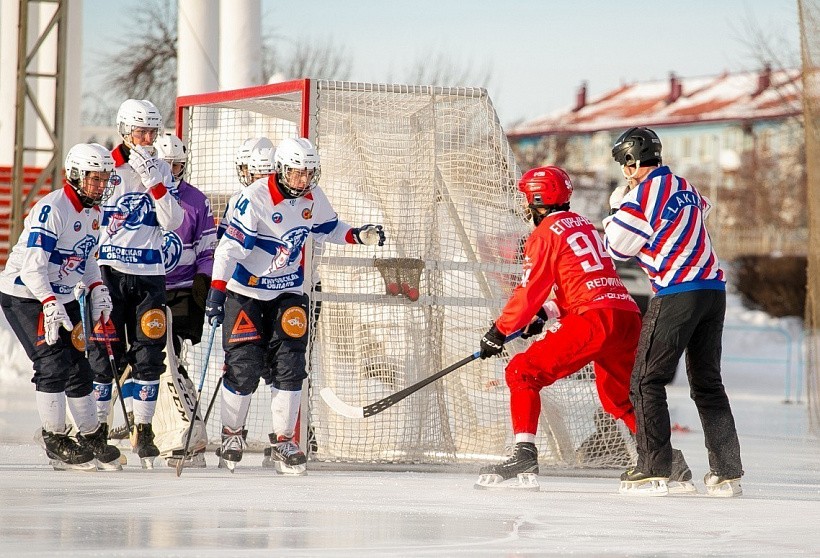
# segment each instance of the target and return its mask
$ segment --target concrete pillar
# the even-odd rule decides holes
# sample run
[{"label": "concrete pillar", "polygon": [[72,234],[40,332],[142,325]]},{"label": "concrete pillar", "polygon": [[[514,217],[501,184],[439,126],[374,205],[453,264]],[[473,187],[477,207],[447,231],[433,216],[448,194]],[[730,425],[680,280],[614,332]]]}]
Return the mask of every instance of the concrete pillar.
[{"label": "concrete pillar", "polygon": [[83,52],[83,0],[70,0],[64,4],[67,11],[67,34],[66,71],[64,76],[65,82],[65,94],[63,140],[63,154],[65,155],[72,146],[86,140],[83,136],[81,128],[82,99],[83,89]]},{"label": "concrete pillar", "polygon": [[267,80],[262,76],[261,59],[261,0],[221,0],[220,11],[220,89],[229,90],[265,84]]},{"label": "concrete pillar", "polygon": [[[178,95],[186,95],[217,91],[219,86],[219,0],[179,0],[178,5],[178,85],[177,89]],[[171,123],[166,123],[166,129],[172,129]]]},{"label": "concrete pillar", "polygon": [[14,154],[16,85],[18,26],[19,19],[18,2],[14,1],[0,2],[0,166],[6,166],[10,167],[13,163]]}]

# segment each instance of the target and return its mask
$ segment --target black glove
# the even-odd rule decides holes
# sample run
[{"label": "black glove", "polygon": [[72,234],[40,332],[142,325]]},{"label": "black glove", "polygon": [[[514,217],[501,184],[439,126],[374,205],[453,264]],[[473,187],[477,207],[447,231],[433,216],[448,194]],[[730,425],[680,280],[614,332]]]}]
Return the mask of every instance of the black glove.
[{"label": "black glove", "polygon": [[480,358],[485,359],[499,354],[503,351],[503,347],[506,337],[496,329],[495,323],[482,338],[480,342]]},{"label": "black glove", "polygon": [[193,280],[191,292],[193,301],[199,308],[204,310],[207,296],[210,285],[210,276],[203,274],[196,274]]},{"label": "black glove", "polygon": [[225,310],[224,305],[226,297],[226,293],[214,288],[210,288],[207,297],[205,307],[205,313],[210,324],[215,327],[221,324],[224,319]]},{"label": "black glove", "polygon": [[537,313],[535,320],[530,323],[523,331],[520,338],[524,339],[541,334],[543,332],[546,322],[549,318],[542,306]]}]

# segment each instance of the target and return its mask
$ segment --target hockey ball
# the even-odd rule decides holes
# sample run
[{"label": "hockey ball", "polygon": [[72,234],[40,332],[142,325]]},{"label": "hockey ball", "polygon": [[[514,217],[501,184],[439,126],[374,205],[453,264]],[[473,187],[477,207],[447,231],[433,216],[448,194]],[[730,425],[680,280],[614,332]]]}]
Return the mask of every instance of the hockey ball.
[{"label": "hockey ball", "polygon": [[419,290],[415,288],[409,288],[406,293],[406,296],[412,301],[417,301],[419,298]]},{"label": "hockey ball", "polygon": [[392,282],[387,285],[387,290],[388,294],[392,296],[396,296],[400,294],[400,288],[398,283]]}]

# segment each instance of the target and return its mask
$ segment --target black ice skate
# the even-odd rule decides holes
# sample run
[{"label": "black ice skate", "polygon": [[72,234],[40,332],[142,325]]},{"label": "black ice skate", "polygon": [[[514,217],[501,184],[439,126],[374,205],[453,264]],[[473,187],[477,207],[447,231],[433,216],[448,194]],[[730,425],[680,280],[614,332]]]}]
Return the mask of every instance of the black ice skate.
[{"label": "black ice skate", "polygon": [[733,475],[727,476],[712,472],[708,472],[703,479],[706,486],[707,494],[714,497],[733,497],[743,495],[742,487],[740,483],[740,475]]},{"label": "black ice skate", "polygon": [[[538,452],[536,446],[530,442],[520,442],[515,444],[513,455],[507,460],[498,464],[485,466],[480,469],[480,477],[474,485],[475,489],[508,488],[512,488],[539,491],[540,487],[537,480],[538,470]],[[504,483],[505,480],[516,478],[516,483]]]},{"label": "black ice skate", "polygon": [[654,475],[642,472],[636,468],[632,468],[623,473],[620,478],[620,482],[619,493],[630,495],[657,496],[665,496],[669,494],[668,485],[668,477],[664,476]]},{"label": "black ice skate", "polygon": [[[128,428],[125,423],[110,430],[109,439],[114,440],[121,440],[128,439],[130,435]],[[129,420],[129,424],[133,426],[134,424],[134,417],[133,412],[128,412],[127,415]]]},{"label": "black ice skate", "polygon": [[160,455],[159,449],[154,443],[154,435],[151,424],[142,424],[135,424],[131,437],[131,444],[134,452],[139,456],[143,469],[153,469],[154,458]]},{"label": "black ice skate", "polygon": [[237,463],[241,461],[243,455],[243,451],[246,445],[245,438],[247,431],[242,429],[233,430],[227,427],[223,426],[221,435],[222,443],[221,447],[217,449],[216,453],[219,458],[219,468],[227,468],[233,473]]},{"label": "black ice skate", "polygon": [[42,441],[51,465],[56,470],[75,470],[92,471],[96,470],[96,466],[94,462],[94,454],[90,449],[80,446],[76,441],[64,433],[59,433],[42,430]]},{"label": "black ice skate", "polygon": [[97,429],[87,434],[77,433],[77,440],[80,446],[88,449],[93,453],[96,460],[96,468],[101,471],[105,471],[122,470],[122,465],[120,459],[121,454],[119,449],[106,443],[108,438],[108,428],[106,423],[100,423]]},{"label": "black ice skate", "polygon": [[285,436],[278,436],[274,433],[270,433],[269,438],[271,446],[265,449],[262,466],[266,468],[274,468],[279,474],[296,475],[306,475],[306,457],[304,453],[292,439]]},{"label": "black ice skate", "polygon": [[697,494],[697,489],[692,481],[692,473],[681,451],[673,448],[673,458],[671,468],[671,472],[667,484],[668,494]]}]

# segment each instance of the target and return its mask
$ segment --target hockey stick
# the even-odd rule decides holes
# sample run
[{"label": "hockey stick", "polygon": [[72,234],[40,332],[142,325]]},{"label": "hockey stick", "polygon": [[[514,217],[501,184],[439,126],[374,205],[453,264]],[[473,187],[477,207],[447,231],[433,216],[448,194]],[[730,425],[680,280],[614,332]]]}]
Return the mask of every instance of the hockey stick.
[{"label": "hockey stick", "polygon": [[126,427],[129,433],[132,433],[133,427],[129,419],[122,392],[122,385],[120,376],[116,366],[114,355],[106,324],[103,320],[101,315],[100,320],[107,353],[113,376],[118,388],[120,404]]},{"label": "hockey stick", "polygon": [[197,396],[181,456],[176,466],[176,476],[180,477],[189,448],[196,419],[200,403],[203,386],[208,367],[210,355],[214,341],[216,329],[216,325],[212,325],[206,350],[203,367],[201,373],[198,386]]},{"label": "hockey stick", "polygon": [[86,320],[87,320],[86,313],[86,298],[85,289],[83,289],[79,296],[78,300],[80,308],[81,326],[83,335],[84,343],[84,354],[86,359],[88,359],[88,347],[89,339],[87,335]]},{"label": "hockey stick", "polygon": [[215,388],[214,392],[208,406],[203,422],[205,424],[207,424],[208,419],[212,411],[221,386],[223,381],[224,376],[220,376]]},{"label": "hockey stick", "polygon": [[[319,393],[322,398],[336,413],[349,418],[363,419],[379,413],[394,405],[410,395],[450,373],[479,358],[480,350],[472,354],[424,379],[374,403],[361,407],[355,407],[344,402],[328,387],[322,388]],[[524,330],[520,330],[506,337],[505,343],[514,340],[522,334]]]}]

